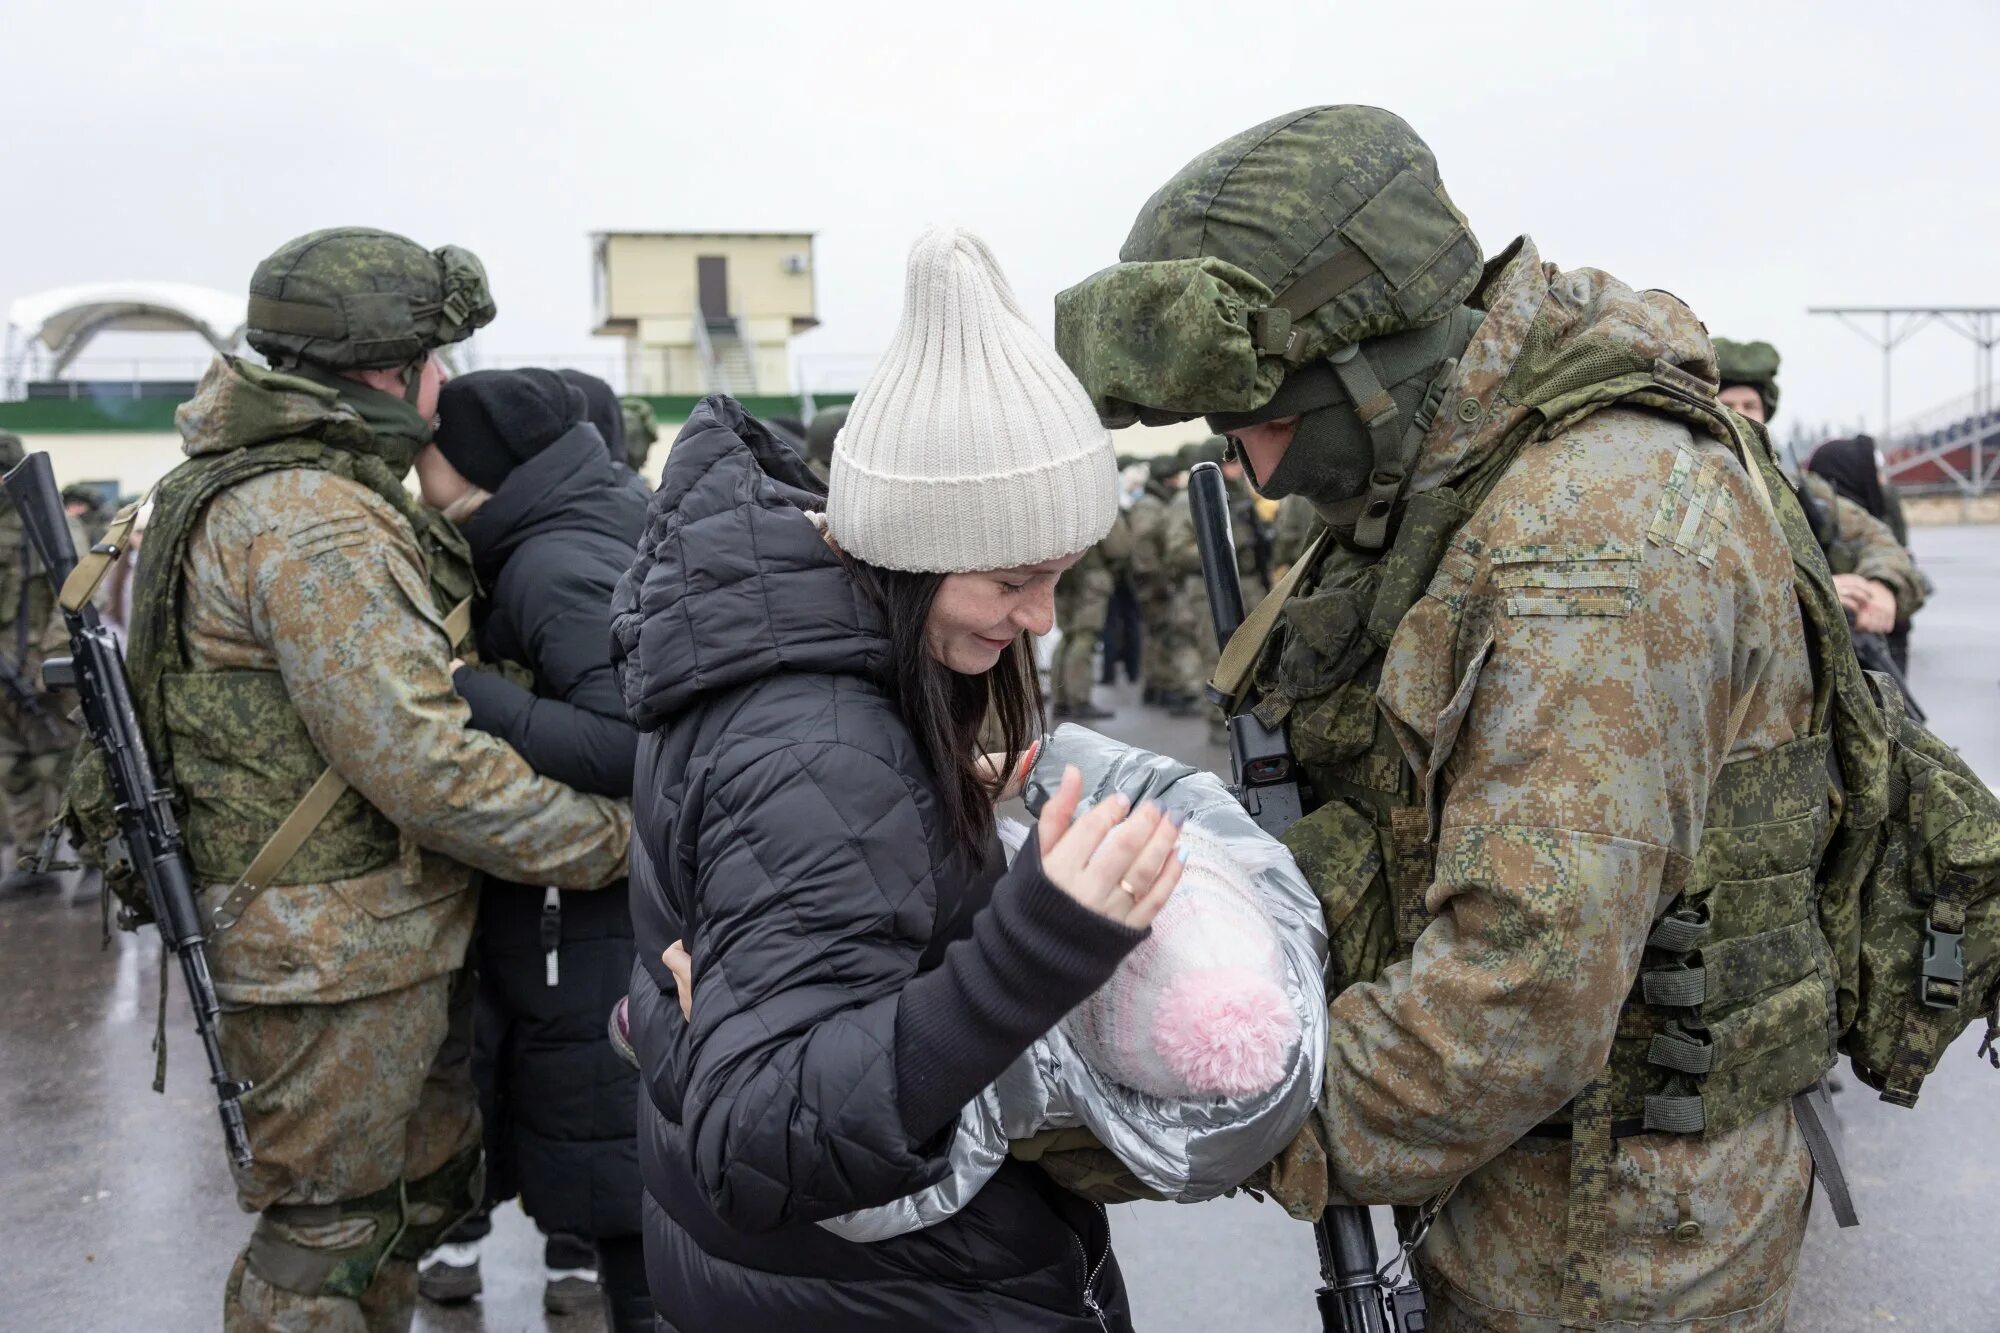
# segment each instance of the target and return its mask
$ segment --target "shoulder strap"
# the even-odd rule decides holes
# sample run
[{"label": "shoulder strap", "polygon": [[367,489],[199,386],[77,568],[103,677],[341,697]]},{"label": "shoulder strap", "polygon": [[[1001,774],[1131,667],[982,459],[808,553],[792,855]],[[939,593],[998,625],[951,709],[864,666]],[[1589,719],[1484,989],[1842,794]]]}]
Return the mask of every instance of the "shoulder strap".
[{"label": "shoulder strap", "polygon": [[61,607],[68,612],[77,612],[92,599],[113,565],[123,554],[138,515],[151,500],[153,492],[149,490],[144,496],[120,509],[102,537],[79,558],[63,585],[59,597]]},{"label": "shoulder strap", "polygon": [[1331,539],[1330,531],[1322,530],[1287,573],[1242,621],[1223,650],[1211,682],[1211,689],[1222,695],[1225,711],[1233,712],[1247,690],[1254,669],[1286,603],[1293,595],[1309,570],[1315,567],[1325,543]]}]

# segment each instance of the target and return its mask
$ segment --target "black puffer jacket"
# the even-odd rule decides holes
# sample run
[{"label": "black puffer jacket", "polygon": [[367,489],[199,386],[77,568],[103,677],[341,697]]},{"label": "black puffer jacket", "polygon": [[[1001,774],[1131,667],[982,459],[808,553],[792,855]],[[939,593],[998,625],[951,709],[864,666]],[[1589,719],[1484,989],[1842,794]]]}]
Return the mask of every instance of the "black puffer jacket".
[{"label": "black puffer jacket", "polygon": [[[821,506],[820,486],[796,455],[725,397],[702,402],[675,444],[634,565],[614,602],[614,652],[628,709],[642,732],[634,795],[633,912],[639,944],[630,1015],[653,1110],[641,1120],[648,1273],[655,1302],[669,1330],[1100,1329],[1130,1322],[1101,1211],[1053,1186],[1038,1169],[1010,1161],[962,1213],[935,1228],[875,1244],[847,1243],[814,1223],[901,1197],[942,1178],[955,1109],[1100,982],[1140,936],[1086,912],[1045,881],[1033,856],[1002,875],[995,847],[975,858],[955,850],[944,828],[936,784],[891,696],[886,629],[802,510]],[[684,1023],[660,953],[684,937],[694,962],[694,1018]]]},{"label": "black puffer jacket", "polygon": [[[638,1233],[636,1077],[605,1040],[605,1019],[628,985],[634,951],[626,885],[560,895],[559,917],[545,925],[544,887],[485,881],[473,953],[481,984],[479,1043],[493,1054],[490,1079],[482,1079],[493,1180],[503,1196],[517,1186],[525,1209],[544,1230],[604,1239]],[[636,741],[608,662],[609,601],[644,525],[644,500],[609,456],[595,429],[583,423],[513,470],[464,527],[487,598],[476,608],[477,641],[483,660],[513,662],[533,672],[533,692],[491,672],[461,670],[457,680],[477,727],[508,740],[537,771],[594,794],[629,797]],[[558,941],[556,986],[547,984],[547,927]]]}]

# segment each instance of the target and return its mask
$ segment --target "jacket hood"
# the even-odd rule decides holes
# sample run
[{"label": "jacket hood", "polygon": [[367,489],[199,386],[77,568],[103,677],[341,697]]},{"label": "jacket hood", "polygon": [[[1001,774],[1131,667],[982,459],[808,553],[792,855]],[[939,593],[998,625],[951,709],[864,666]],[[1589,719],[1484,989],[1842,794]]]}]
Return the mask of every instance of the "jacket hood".
[{"label": "jacket hood", "polygon": [[1547,437],[1639,390],[1658,386],[1712,400],[1718,375],[1715,353],[1695,312],[1670,293],[1659,290],[1636,291],[1600,269],[1563,270],[1542,261],[1532,240],[1523,235],[1489,263],[1469,303],[1486,314],[1460,361],[1457,377],[1420,449],[1410,494],[1431,490],[1465,476],[1523,427]]},{"label": "jacket hood", "polygon": [[626,473],[613,463],[598,430],[587,421],[576,423],[544,449],[510,471],[498,489],[462,526],[481,582],[490,588],[500,569],[520,546],[535,536],[564,529],[637,535],[642,504]]},{"label": "jacket hood", "polygon": [[886,683],[890,673],[887,628],[808,515],[824,509],[825,489],[795,452],[726,395],[702,399],[672,446],[660,487],[652,496],[635,562],[618,586],[612,605],[612,660],[628,712],[640,731],[655,730],[703,697],[779,673],[847,673]]},{"label": "jacket hood", "polygon": [[218,356],[204,375],[193,397],[176,410],[176,424],[186,456],[198,457],[286,439],[312,438],[349,448],[365,448],[373,438],[371,430],[354,408],[342,402],[335,389],[295,375],[271,370],[238,358]]}]

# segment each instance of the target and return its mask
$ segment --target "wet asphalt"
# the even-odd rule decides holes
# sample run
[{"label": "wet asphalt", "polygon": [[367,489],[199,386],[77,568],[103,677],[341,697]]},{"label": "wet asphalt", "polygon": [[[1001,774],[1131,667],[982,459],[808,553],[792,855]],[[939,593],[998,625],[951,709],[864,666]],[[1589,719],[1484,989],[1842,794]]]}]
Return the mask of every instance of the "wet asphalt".
[{"label": "wet asphalt", "polygon": [[[160,960],[157,936],[101,931],[99,895],[74,881],[53,895],[0,900],[0,1229],[9,1262],[0,1271],[0,1331],[195,1330],[219,1328],[221,1284],[251,1222],[233,1202],[209,1089],[176,972],[168,1002],[166,1095],[150,1091]],[[2000,1075],[1975,1058],[1977,1028],[1950,1051],[1913,1112],[1891,1107],[1852,1085],[1837,1098],[1862,1227],[1839,1231],[1818,1203],[1788,1326],[1799,1330],[1925,1329],[1933,1333],[1994,1333],[2000,1322]],[[1132,1204],[1110,1210],[1115,1243],[1143,1333],[1316,1329],[1311,1232],[1270,1205],[1228,1198],[1195,1207]],[[1917,622],[1911,679],[1934,725],[1990,783],[2000,776],[2000,528],[1918,529],[1915,546],[1938,591]],[[553,1317],[542,1312],[541,1244],[528,1220],[512,1205],[500,1211],[482,1262],[486,1294],[459,1309],[421,1306],[415,1328],[431,1333],[597,1332],[597,1315]],[[1200,721],[1171,719],[1138,705],[1129,686],[1101,692],[1119,714],[1102,729],[1121,738],[1216,768],[1226,761]]]}]

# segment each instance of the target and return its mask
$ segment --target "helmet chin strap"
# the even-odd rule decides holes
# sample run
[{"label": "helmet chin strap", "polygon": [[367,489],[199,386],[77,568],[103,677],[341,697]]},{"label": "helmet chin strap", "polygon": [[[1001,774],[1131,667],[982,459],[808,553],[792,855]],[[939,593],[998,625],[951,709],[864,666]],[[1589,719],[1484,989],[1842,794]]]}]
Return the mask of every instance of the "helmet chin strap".
[{"label": "helmet chin strap", "polygon": [[403,397],[404,401],[413,407],[417,404],[420,395],[423,372],[429,358],[428,354],[407,365],[403,371],[404,392]]}]

